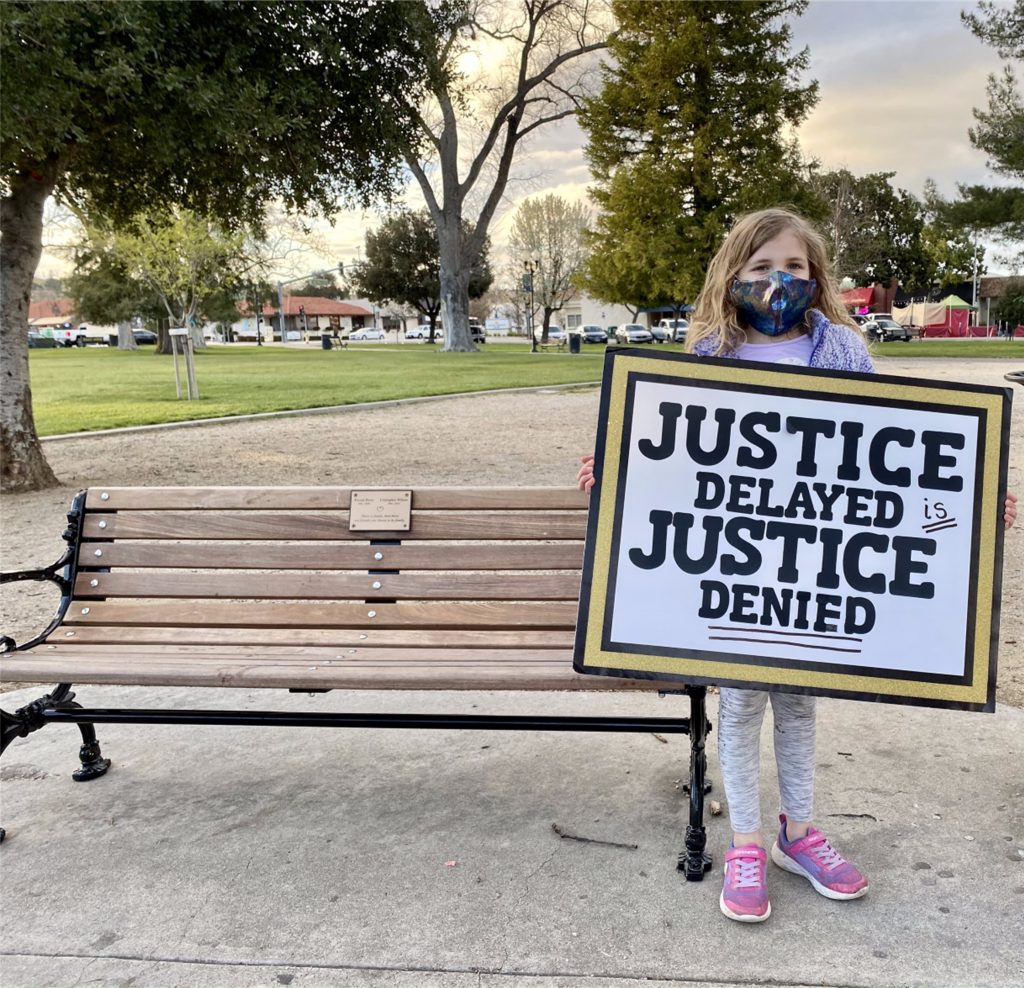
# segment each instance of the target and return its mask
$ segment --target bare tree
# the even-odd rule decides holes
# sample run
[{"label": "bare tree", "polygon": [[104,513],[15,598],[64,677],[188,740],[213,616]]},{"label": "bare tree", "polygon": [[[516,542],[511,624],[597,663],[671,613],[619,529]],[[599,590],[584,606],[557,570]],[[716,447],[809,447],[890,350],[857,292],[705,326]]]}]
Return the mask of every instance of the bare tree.
[{"label": "bare tree", "polygon": [[574,115],[597,81],[597,64],[593,54],[605,48],[611,20],[604,0],[468,0],[447,23],[443,17],[453,11],[452,6],[422,7],[423,43],[428,53],[430,99],[417,113],[419,144],[406,150],[406,162],[420,188],[437,231],[440,256],[442,315],[445,327],[445,350],[473,350],[468,321],[468,283],[474,262],[485,245],[490,224],[503,197],[518,149],[537,129]]},{"label": "bare tree", "polygon": [[542,310],[542,342],[547,342],[551,316],[575,298],[579,290],[575,283],[577,275],[583,267],[587,254],[584,235],[590,221],[590,211],[582,204],[570,202],[550,193],[542,198],[524,200],[515,214],[508,244],[513,257],[518,262],[534,261],[536,269],[533,275],[534,301]]}]

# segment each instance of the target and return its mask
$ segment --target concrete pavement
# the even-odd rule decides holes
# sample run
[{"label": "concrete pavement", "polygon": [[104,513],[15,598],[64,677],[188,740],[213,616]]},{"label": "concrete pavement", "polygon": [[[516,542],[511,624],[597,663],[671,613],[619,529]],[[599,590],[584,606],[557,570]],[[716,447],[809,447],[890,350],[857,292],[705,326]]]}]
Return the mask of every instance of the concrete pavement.
[{"label": "concrete pavement", "polygon": [[[687,883],[675,868],[686,822],[686,803],[676,785],[687,773],[688,737],[677,736],[495,733],[100,725],[102,750],[115,763],[107,776],[86,785],[71,782],[80,735],[75,727],[51,726],[10,746],[2,761],[2,923],[1,985],[267,986],[586,986],[608,988],[638,985],[1020,986],[1024,979],[1024,710],[1002,707],[994,716],[822,699],[819,709],[818,823],[872,881],[867,898],[845,903],[822,899],[803,880],[771,868],[773,917],[760,927],[732,923],[719,913],[720,867],[728,835],[727,815],[707,819],[715,869],[703,883]],[[290,694],[264,691],[80,687],[77,698],[87,706],[147,706],[440,711],[687,714],[686,698],[545,694]],[[763,750],[764,823],[769,829],[777,801],[771,745]],[[0,697],[0,706],[14,710],[46,690],[24,689]],[[560,839],[551,824],[568,832],[637,849]],[[708,768],[719,782],[713,733]]]}]

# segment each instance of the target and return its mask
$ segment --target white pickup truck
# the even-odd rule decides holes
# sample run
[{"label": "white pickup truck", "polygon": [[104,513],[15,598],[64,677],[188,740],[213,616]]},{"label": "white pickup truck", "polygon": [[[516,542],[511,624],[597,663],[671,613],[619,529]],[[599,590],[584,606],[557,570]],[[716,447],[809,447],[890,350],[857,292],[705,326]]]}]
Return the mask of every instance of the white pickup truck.
[{"label": "white pickup truck", "polygon": [[58,326],[53,327],[51,334],[53,339],[61,346],[68,347],[76,346],[85,347],[88,341],[88,331],[85,323],[77,326],[70,322],[66,322]]}]

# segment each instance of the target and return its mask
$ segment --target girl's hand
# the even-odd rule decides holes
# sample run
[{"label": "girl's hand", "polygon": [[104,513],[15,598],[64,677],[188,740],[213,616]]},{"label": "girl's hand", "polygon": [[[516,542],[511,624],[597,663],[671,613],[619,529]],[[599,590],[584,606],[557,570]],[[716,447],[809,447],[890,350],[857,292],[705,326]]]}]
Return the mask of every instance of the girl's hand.
[{"label": "girl's hand", "polygon": [[582,465],[577,474],[577,484],[579,489],[588,493],[595,484],[594,467],[594,462],[595,458],[594,454],[589,454],[581,457]]},{"label": "girl's hand", "polygon": [[1012,494],[1007,494],[1004,503],[1004,523],[1005,529],[1011,528],[1015,522],[1017,511],[1016,507],[1017,501],[1017,497]]}]

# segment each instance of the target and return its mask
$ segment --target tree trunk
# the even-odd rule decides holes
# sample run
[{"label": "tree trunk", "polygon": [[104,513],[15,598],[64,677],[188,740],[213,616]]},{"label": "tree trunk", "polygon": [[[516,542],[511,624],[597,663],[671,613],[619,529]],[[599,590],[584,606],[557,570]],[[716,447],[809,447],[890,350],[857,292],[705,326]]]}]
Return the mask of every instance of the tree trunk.
[{"label": "tree trunk", "polygon": [[138,350],[138,345],[135,340],[130,321],[120,321],[117,328],[118,349],[125,350]]},{"label": "tree trunk", "polygon": [[469,297],[468,290],[471,266],[462,256],[462,234],[460,217],[444,216],[444,226],[438,230],[440,269],[441,309],[444,331],[444,351],[472,352],[478,350],[472,341],[469,328]]},{"label": "tree trunk", "polygon": [[0,358],[0,490],[6,493],[24,492],[57,485],[58,481],[44,457],[35,428],[29,378],[28,339],[28,317],[32,283],[41,253],[44,203],[54,186],[58,169],[55,160],[25,173],[20,173],[11,180],[9,194],[0,201]]}]

